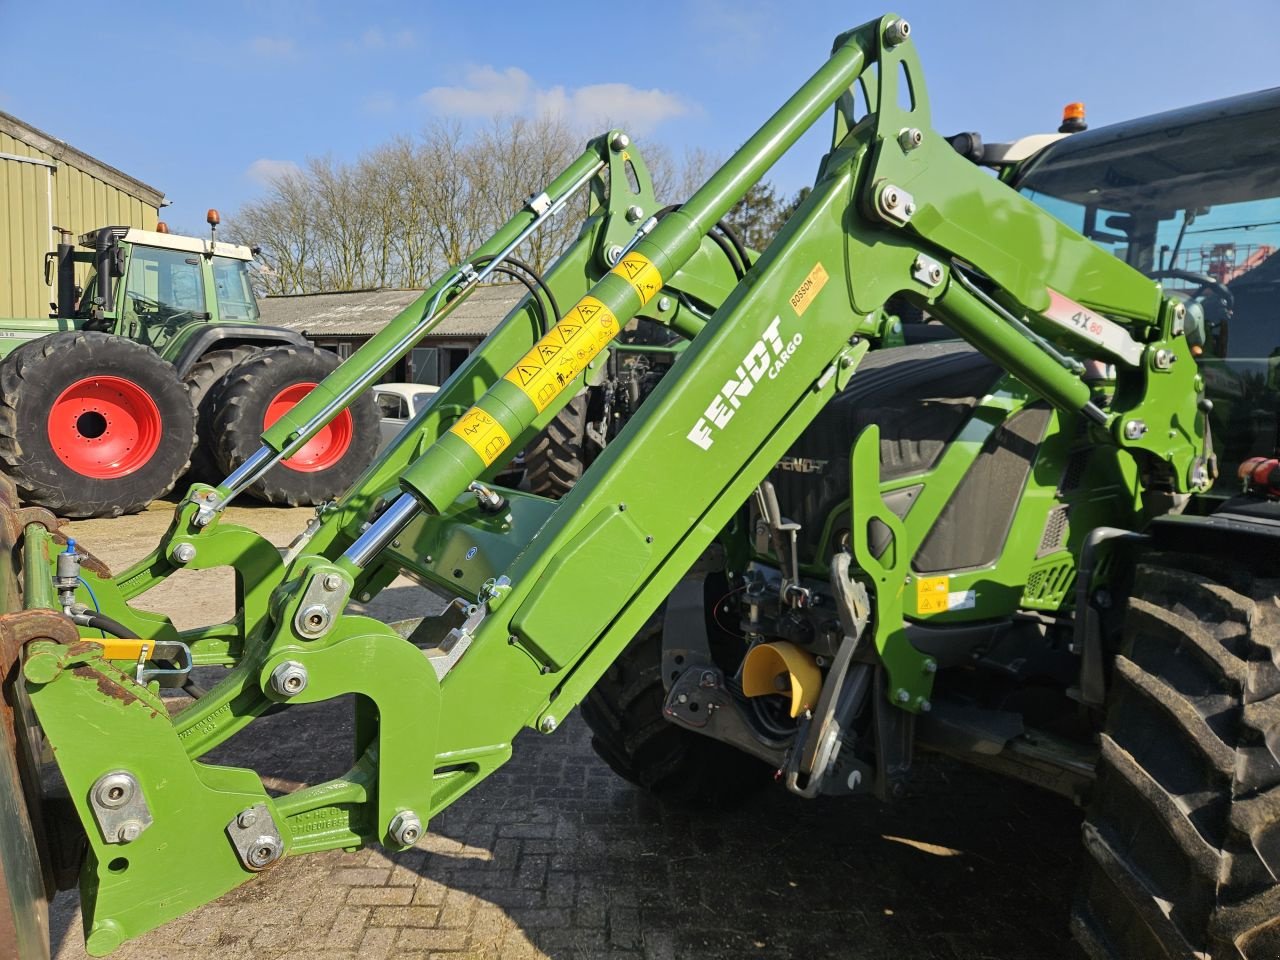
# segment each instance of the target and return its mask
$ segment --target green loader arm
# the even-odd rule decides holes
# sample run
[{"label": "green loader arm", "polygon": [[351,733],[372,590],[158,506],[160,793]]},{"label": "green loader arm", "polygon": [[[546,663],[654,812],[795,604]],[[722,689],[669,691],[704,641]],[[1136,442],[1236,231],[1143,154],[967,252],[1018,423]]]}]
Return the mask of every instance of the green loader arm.
[{"label": "green loader arm", "polygon": [[[96,956],[218,895],[291,854],[377,841],[393,849],[413,844],[433,816],[506,761],[520,728],[554,731],[696,560],[732,521],[777,460],[886,333],[885,301],[898,294],[924,305],[1054,407],[1088,420],[1097,440],[1131,452],[1154,499],[1178,497],[1209,484],[1198,382],[1177,307],[1157,287],[962,159],[929,126],[925,85],[904,20],[890,15],[839,37],[829,61],[679,210],[663,218],[620,219],[615,199],[547,278],[570,307],[550,330],[539,329],[531,301],[520,306],[341,502],[323,511],[285,558],[217,515],[245,478],[191,491],[157,553],[114,581],[86,574],[108,613],[151,641],[179,638],[162,618],[136,612],[127,603],[182,563],[236,568],[239,621],[184,635],[196,661],[232,664],[226,679],[173,718],[129,663],[107,659],[103,644],[27,634],[20,684],[53,748],[89,842],[81,882],[88,950]],[[576,391],[626,323],[717,263],[727,295],[705,322],[693,309],[656,311],[656,318],[693,338],[672,370],[569,494],[557,503],[498,486],[492,477]],[[271,798],[254,771],[207,764],[199,759],[273,705],[313,702],[358,693],[352,768],[341,778]],[[874,639],[889,678],[886,695],[904,710],[928,709],[931,664],[903,638],[901,596],[910,552],[875,491],[878,463],[861,439],[854,449],[854,552],[872,587]],[[835,105],[835,136],[812,193],[742,281],[736,285],[705,236],[736,201],[818,117]],[[264,438],[264,452],[245,477],[308,437],[472,280],[463,270],[450,276]],[[344,612],[350,600],[372,594],[401,570],[454,596],[450,609],[401,635],[383,623]],[[557,191],[625,159],[615,134],[595,143],[555,186]],[[536,218],[537,203],[480,252],[501,252]],[[896,540],[876,557],[868,547],[868,525],[882,516]],[[908,77],[912,109],[898,107],[900,74]],[[873,111],[853,115],[858,84]],[[602,265],[592,252],[619,247]]]}]

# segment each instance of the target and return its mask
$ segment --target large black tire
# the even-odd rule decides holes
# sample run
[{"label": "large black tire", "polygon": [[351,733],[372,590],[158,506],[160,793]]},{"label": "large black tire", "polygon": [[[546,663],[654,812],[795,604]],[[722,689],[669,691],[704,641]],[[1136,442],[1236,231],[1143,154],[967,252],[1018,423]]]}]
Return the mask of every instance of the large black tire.
[{"label": "large black tire", "polygon": [[194,410],[186,387],[177,377],[173,367],[145,345],[100,332],[66,332],[39,338],[19,347],[0,364],[0,464],[15,481],[24,500],[68,517],[110,517],[137,512],[168,492],[187,468],[196,438]]},{"label": "large black tire", "polygon": [[639,632],[582,701],[581,714],[592,731],[592,748],[618,775],[665,800],[680,805],[699,804],[724,808],[741,801],[771,781],[771,769],[763,762],[727,744],[675,726],[663,718],[662,707],[666,696],[661,671],[662,639],[662,613],[661,609]]},{"label": "large black tire", "polygon": [[570,491],[586,470],[586,432],[590,393],[585,389],[570,400],[524,452],[525,487],[534,494],[556,500],[560,499]]},{"label": "large black tire", "polygon": [[1086,872],[1072,920],[1073,932],[1087,953],[1099,960],[1182,958],[1273,960],[1280,955],[1280,788],[1280,632],[1279,581],[1253,576],[1240,564],[1161,554],[1138,566],[1105,722],[1097,788],[1085,822]]},{"label": "large black tire", "polygon": [[[310,347],[274,346],[244,360],[219,382],[211,396],[214,448],[218,467],[227,474],[259,449],[268,411],[286,390],[300,395],[331,373],[341,362],[335,354]],[[373,459],[378,444],[379,418],[371,393],[363,394],[303,451],[272,469],[248,491],[257,498],[271,504],[294,506],[322,503],[346,491]]]},{"label": "large black tire", "polygon": [[192,455],[186,481],[216,484],[226,476],[219,470],[214,452],[213,435],[213,412],[212,395],[215,385],[227,375],[238,363],[257,352],[259,348],[244,345],[224,349],[212,350],[202,355],[183,377],[183,381],[187,384],[196,413],[198,439]]}]

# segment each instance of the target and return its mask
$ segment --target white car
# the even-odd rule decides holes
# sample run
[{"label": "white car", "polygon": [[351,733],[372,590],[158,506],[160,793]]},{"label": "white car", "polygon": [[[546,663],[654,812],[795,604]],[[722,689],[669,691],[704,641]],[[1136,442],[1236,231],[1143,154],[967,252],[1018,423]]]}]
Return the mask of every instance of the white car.
[{"label": "white car", "polygon": [[373,386],[374,398],[381,414],[379,451],[386,447],[400,432],[409,420],[420,411],[440,388],[436,386],[413,383],[382,383]]}]

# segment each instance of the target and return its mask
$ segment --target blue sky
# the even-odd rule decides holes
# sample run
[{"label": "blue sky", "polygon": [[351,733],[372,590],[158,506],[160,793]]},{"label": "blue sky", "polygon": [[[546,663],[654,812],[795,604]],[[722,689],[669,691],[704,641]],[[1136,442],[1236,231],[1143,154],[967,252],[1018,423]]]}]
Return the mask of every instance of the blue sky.
[{"label": "blue sky", "polygon": [[[46,7],[21,0],[0,0],[0,108],[163,190],[174,203],[169,222],[194,230],[209,205],[229,214],[260,192],[266,175],[317,154],[349,159],[397,134],[416,132],[440,116],[479,124],[487,113],[556,109],[588,135],[613,120],[680,153],[688,145],[727,155],[821,64],[835,35],[890,9],[862,2],[729,0],[564,3],[306,2],[227,0],[220,3],[141,2],[67,8],[70,25],[54,26]],[[1093,125],[1280,83],[1280,39],[1274,1],[1129,3],[937,2],[902,0],[895,9],[909,18],[925,70],[937,130],[977,129],[990,141],[1055,129],[1063,103],[1084,99]],[[809,181],[829,130],[825,122],[772,172],[775,182],[789,193]]]}]

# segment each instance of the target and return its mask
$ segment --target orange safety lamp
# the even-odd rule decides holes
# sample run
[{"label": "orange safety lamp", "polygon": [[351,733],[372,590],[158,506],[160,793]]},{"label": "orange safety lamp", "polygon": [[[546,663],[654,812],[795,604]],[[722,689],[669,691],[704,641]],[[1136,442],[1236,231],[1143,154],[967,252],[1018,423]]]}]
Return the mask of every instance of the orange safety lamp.
[{"label": "orange safety lamp", "polygon": [[1074,133],[1083,131],[1087,129],[1087,125],[1085,117],[1085,106],[1083,102],[1073,102],[1065,105],[1063,109],[1062,120],[1058,133]]}]

